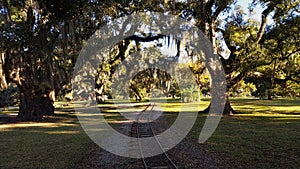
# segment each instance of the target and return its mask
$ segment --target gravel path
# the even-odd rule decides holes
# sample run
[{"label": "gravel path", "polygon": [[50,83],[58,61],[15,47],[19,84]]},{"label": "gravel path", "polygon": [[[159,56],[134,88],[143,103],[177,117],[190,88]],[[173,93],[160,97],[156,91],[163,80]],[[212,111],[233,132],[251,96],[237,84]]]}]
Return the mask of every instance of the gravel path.
[{"label": "gravel path", "polygon": [[[167,152],[173,161],[181,168],[193,168],[198,169],[205,168],[218,168],[216,159],[213,154],[209,153],[206,149],[205,144],[204,145],[197,143],[197,140],[192,139],[188,137],[184,138],[179,144],[172,149]],[[90,152],[88,156],[78,165],[77,164],[76,168],[102,168],[100,169],[113,168],[117,169],[126,168],[143,168],[142,164],[141,159],[135,159],[118,156],[104,150],[96,145],[94,146],[98,148],[96,148]],[[170,126],[171,122],[168,122],[164,116],[164,114],[157,119],[155,123],[153,123],[153,128],[155,128],[155,132],[162,132]],[[120,124],[118,128],[119,132],[128,135],[132,124],[125,123],[127,124]]]}]

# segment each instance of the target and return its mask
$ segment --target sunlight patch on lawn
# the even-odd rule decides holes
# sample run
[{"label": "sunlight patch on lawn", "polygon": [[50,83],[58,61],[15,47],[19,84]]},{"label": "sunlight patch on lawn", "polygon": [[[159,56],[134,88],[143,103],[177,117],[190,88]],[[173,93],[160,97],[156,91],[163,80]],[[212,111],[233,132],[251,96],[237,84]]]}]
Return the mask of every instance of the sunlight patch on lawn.
[{"label": "sunlight patch on lawn", "polygon": [[23,123],[7,124],[1,124],[0,126],[0,130],[12,129],[19,128],[23,128],[36,127],[51,128],[67,126],[75,126],[75,124],[63,123],[51,123],[35,122],[25,122],[27,123]]},{"label": "sunlight patch on lawn", "polygon": [[232,105],[233,109],[237,111],[238,115],[250,114],[254,116],[278,116],[291,115],[297,117],[300,113],[300,100],[298,99],[292,99],[284,98],[273,100],[264,100],[245,98],[231,98],[230,101]]},{"label": "sunlight patch on lawn", "polygon": [[274,112],[269,113],[265,112],[267,113],[261,113],[245,114],[235,114],[231,116],[242,117],[281,117],[276,119],[300,119],[300,115],[293,115],[278,113],[272,113]]},{"label": "sunlight patch on lawn", "polygon": [[44,133],[51,134],[78,134],[81,132],[79,131],[49,131]]},{"label": "sunlight patch on lawn", "polygon": [[158,105],[161,107],[162,111],[167,112],[196,112],[204,110],[209,104],[209,102],[204,102],[200,101],[200,102],[180,103],[159,103]]}]

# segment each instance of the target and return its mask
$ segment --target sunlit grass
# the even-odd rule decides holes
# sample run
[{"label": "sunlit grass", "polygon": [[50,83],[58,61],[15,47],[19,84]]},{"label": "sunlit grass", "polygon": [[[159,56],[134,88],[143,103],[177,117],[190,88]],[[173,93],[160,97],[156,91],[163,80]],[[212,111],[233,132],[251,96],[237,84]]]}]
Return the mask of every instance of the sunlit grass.
[{"label": "sunlit grass", "polygon": [[1,108],[0,111],[0,115],[1,115],[4,114],[2,115],[13,114],[17,114],[19,109],[17,108]]},{"label": "sunlit grass", "polygon": [[[221,121],[217,129],[213,135],[204,145],[212,152],[216,155],[219,165],[223,168],[299,168],[300,164],[300,105],[298,99],[288,99],[266,100],[234,98],[231,102],[234,108],[239,114],[231,116],[224,116]],[[206,118],[206,115],[199,114],[198,119],[189,135],[196,141],[198,138]]]},{"label": "sunlit grass", "polygon": [[202,101],[198,102],[182,103],[159,103],[158,105],[161,107],[162,111],[167,112],[197,112],[205,109],[209,104],[209,102],[207,101],[204,102]]},{"label": "sunlit grass", "polygon": [[[300,164],[300,105],[299,99],[290,99],[262,100],[250,98],[232,98],[231,103],[238,114],[231,116],[224,116],[214,134],[204,145],[211,153],[215,154],[217,161],[222,168],[299,168]],[[78,121],[74,112],[70,111],[73,107],[79,108],[85,106],[85,102],[69,103],[61,102],[57,103],[56,120],[52,122],[37,122],[6,124],[0,124],[0,168],[71,168],[76,167],[92,148],[96,146],[89,138],[82,129]],[[117,102],[111,101],[98,105],[102,116],[114,127],[122,123],[129,122],[119,113],[130,113],[144,109],[148,103],[147,101],[141,103],[133,102],[130,107],[126,101],[118,100]],[[175,120],[179,111],[186,112],[195,112],[204,110],[209,104],[209,98],[203,98],[200,102],[182,103],[177,99],[161,99],[157,103],[169,119]],[[196,143],[207,115],[199,114],[196,122],[192,130],[189,135]],[[96,115],[86,113],[81,115],[92,118]],[[18,110],[9,110],[5,113],[9,114]]]},{"label": "sunlit grass", "polygon": [[218,127],[218,128],[214,134],[207,142],[210,146],[210,150],[216,152],[217,155],[221,157],[220,165],[232,168],[294,168],[298,168],[300,164],[300,158],[299,154],[300,150],[299,142],[300,136],[299,138],[300,119],[289,119],[291,118],[284,119],[282,118],[279,120],[273,117],[255,117],[251,116],[245,117],[238,117],[224,117]]},{"label": "sunlit grass", "polygon": [[[212,137],[207,140],[205,144],[203,144],[209,151],[209,152],[214,154],[220,167],[223,168],[300,168],[300,99],[287,99],[261,100],[254,98],[231,98],[231,104],[238,114],[231,116],[224,116],[217,128]],[[189,135],[196,143],[200,133],[206,119],[207,115],[203,114],[199,114],[195,124]],[[176,111],[179,111],[180,103],[167,103],[162,106],[167,113],[167,117],[172,120],[176,119]],[[209,99],[203,99],[200,108],[201,111],[209,105]],[[187,103],[185,109],[189,110],[194,108],[196,103]]]},{"label": "sunlit grass", "polygon": [[300,115],[300,99],[290,99],[284,98],[286,99],[280,98],[282,99],[268,100],[251,99],[247,98],[231,98],[231,103],[233,107],[237,112],[239,114],[249,114],[262,116],[266,116],[270,115],[281,116],[286,114],[291,115]]},{"label": "sunlit grass", "polygon": [[27,122],[8,124],[0,124],[0,168],[74,168],[87,154],[87,150],[95,146],[94,144],[84,132],[77,120],[76,116],[70,113],[56,112],[57,116],[55,122]]}]

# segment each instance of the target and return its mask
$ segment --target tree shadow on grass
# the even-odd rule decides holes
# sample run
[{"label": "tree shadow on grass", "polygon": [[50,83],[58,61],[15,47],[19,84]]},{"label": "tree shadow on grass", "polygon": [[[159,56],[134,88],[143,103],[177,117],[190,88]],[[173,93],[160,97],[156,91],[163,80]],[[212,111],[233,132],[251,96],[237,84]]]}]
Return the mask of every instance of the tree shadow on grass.
[{"label": "tree shadow on grass", "polygon": [[2,124],[0,126],[1,137],[0,140],[0,147],[1,151],[0,156],[0,168],[70,168],[74,163],[80,161],[85,156],[86,152],[93,143],[84,132],[78,123],[77,118],[69,115],[59,115],[59,117],[55,117],[50,119],[46,119],[42,122],[17,122]]}]

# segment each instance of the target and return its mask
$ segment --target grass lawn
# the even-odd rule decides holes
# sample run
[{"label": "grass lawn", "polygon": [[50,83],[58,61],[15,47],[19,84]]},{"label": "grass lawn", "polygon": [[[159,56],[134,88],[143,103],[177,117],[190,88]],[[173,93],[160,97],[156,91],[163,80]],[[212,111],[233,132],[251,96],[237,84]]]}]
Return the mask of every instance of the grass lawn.
[{"label": "grass lawn", "polygon": [[[239,114],[232,116],[227,116],[223,117],[217,129],[213,135],[205,144],[211,152],[214,152],[219,160],[218,161],[220,165],[225,168],[300,168],[300,99],[287,99],[263,100],[240,98],[232,98],[231,102],[234,108]],[[190,134],[194,139],[198,139],[202,127],[206,117],[205,115],[199,115],[196,123]]]},{"label": "grass lawn", "polygon": [[[223,117],[217,129],[211,138],[207,142],[203,144],[209,151],[216,155],[217,161],[222,168],[300,168],[300,99],[278,99],[270,101],[245,98],[232,98],[231,102],[234,108],[239,114]],[[43,122],[19,123],[10,124],[0,123],[0,168],[72,168],[81,163],[81,160],[96,146],[83,131],[78,121],[74,112],[68,112],[73,105],[68,105],[68,107],[57,108],[57,116],[53,119]],[[105,116],[113,125],[122,120],[115,109],[115,104],[102,104],[100,108],[106,111]],[[180,103],[176,102],[161,103],[161,107],[170,119],[174,119],[180,107]],[[199,114],[196,122],[189,136],[197,142],[200,132],[207,115]],[[186,111],[194,111],[198,109],[203,110],[209,103],[209,99],[203,99],[200,104],[192,103],[185,104],[182,108]],[[125,113],[131,111],[132,107],[126,107],[126,103],[120,103],[125,105],[122,109]],[[0,114],[6,114],[15,113],[16,109],[2,112]],[[143,104],[136,104],[135,107],[139,110]]]},{"label": "grass lawn", "polygon": [[86,135],[79,124],[75,114],[57,111],[57,116],[48,122],[34,122],[26,123],[4,124],[0,124],[0,169],[9,168],[74,168],[88,152],[91,147],[95,146],[93,142]]},{"label": "grass lawn", "polygon": [[[72,107],[78,107],[82,106],[81,103],[71,104],[73,103],[56,103],[58,108],[56,108],[56,116],[48,119],[43,122],[28,122],[8,123],[0,120],[0,169],[22,168],[26,168],[30,169],[35,168],[75,168],[79,165],[84,168],[82,160],[94,150],[97,146],[86,134],[80,125],[76,115],[73,111],[70,111]],[[115,109],[116,106],[112,104],[103,104],[98,106],[105,112],[105,117],[113,126],[118,124],[118,122],[121,118]],[[11,114],[16,114],[18,110],[14,109],[11,109],[0,112],[0,116]],[[127,111],[129,111],[133,108],[128,107]],[[136,105],[139,107],[140,103]]]}]

